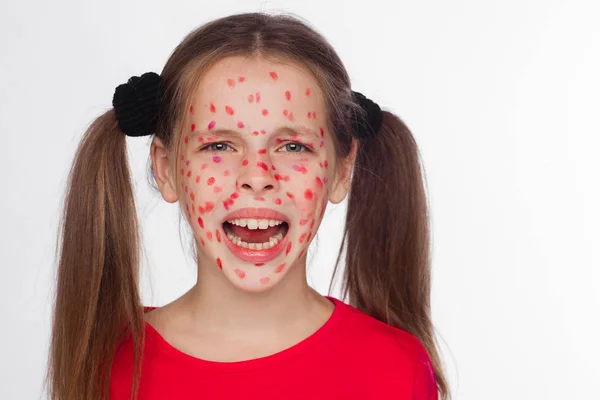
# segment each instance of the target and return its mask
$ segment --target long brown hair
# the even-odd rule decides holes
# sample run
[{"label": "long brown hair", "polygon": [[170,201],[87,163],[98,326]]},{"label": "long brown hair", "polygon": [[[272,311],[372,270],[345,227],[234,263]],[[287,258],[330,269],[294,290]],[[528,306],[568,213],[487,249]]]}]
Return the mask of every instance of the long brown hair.
[{"label": "long brown hair", "polygon": [[[144,341],[144,318],[138,283],[139,241],[137,219],[127,157],[126,137],[119,128],[114,109],[110,109],[93,122],[83,136],[70,171],[59,238],[61,244],[47,377],[49,400],[94,400],[108,398],[111,366],[117,346],[126,335],[132,335],[134,346],[134,376],[131,398],[137,398]],[[359,141],[349,194],[345,230],[336,265],[336,272],[345,246],[346,252],[342,297],[349,295],[349,304],[386,323],[405,330],[418,338],[427,350],[433,365],[441,400],[451,399],[437,346],[430,314],[430,248],[428,206],[417,144],[408,128],[398,116],[384,110],[383,124],[376,137]],[[314,75],[324,93],[328,123],[338,160],[349,157],[352,141],[350,130],[351,113],[362,111],[352,100],[350,79],[340,59],[325,38],[296,16],[246,13],[213,20],[192,32],[176,47],[161,73],[164,89],[163,110],[155,133],[169,149],[173,170],[178,171],[177,165],[184,113],[190,106],[193,92],[203,72],[215,62],[227,56],[268,57],[299,63]]]}]

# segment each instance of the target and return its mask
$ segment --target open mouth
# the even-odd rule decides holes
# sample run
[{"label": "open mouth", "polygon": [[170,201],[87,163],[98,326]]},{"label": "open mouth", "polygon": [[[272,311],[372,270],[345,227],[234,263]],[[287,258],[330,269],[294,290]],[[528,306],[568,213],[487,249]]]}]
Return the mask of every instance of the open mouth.
[{"label": "open mouth", "polygon": [[231,222],[227,221],[223,223],[223,229],[228,239],[239,248],[252,251],[263,251],[278,248],[285,238],[289,230],[289,226],[287,222],[283,221],[267,220],[256,220],[251,219],[247,220],[235,220]]}]

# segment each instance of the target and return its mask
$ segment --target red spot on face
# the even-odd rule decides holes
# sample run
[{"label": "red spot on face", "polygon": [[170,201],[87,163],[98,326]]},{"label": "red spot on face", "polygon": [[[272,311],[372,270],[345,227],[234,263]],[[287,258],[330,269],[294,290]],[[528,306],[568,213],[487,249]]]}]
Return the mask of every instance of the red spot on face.
[{"label": "red spot on face", "polygon": [[199,183],[200,177],[201,176],[197,176],[195,180],[196,183]]},{"label": "red spot on face", "polygon": [[221,235],[219,230],[217,228],[216,233],[216,237],[218,242],[221,243]]},{"label": "red spot on face", "polygon": [[190,171],[187,171],[189,172],[185,175],[188,177],[191,177],[192,173],[191,169]]},{"label": "red spot on face", "polygon": [[235,85],[235,80],[233,79],[227,79],[227,83],[229,87],[234,87]]},{"label": "red spot on face", "polygon": [[310,94],[310,90],[311,89],[307,88],[305,93],[308,97]]},{"label": "red spot on face", "polygon": [[291,249],[292,245],[291,241],[290,243],[289,241],[286,247],[286,255],[288,255]]},{"label": "red spot on face", "polygon": [[316,112],[312,112],[312,118],[315,119],[316,119]]},{"label": "red spot on face", "polygon": [[194,107],[195,106],[191,105],[189,111],[191,112],[189,113],[194,113]]},{"label": "red spot on face", "polygon": [[310,200],[312,200],[313,196],[313,194],[312,190],[308,189],[306,189],[304,193],[304,195],[305,199]]},{"label": "red spot on face", "polygon": [[288,112],[289,113],[287,109],[284,109],[283,111],[283,115],[286,116],[288,116]]},{"label": "red spot on face", "polygon": [[256,101],[257,103],[260,102],[260,92],[256,92]]},{"label": "red spot on face", "polygon": [[230,174],[229,170],[225,170],[223,173],[224,176],[229,176],[229,172]]},{"label": "red spot on face", "polygon": [[219,268],[222,269],[222,262],[220,258],[216,258],[218,259],[216,261]]},{"label": "red spot on face", "polygon": [[208,166],[208,164],[202,164],[201,167],[202,170],[206,169]]},{"label": "red spot on face", "polygon": [[311,111],[310,113],[309,111],[307,115],[308,119],[311,119],[312,115]]},{"label": "red spot on face", "polygon": [[190,196],[192,201],[195,201],[195,196],[193,192],[190,192]]},{"label": "red spot on face", "polygon": [[265,201],[265,198],[263,197],[257,196],[253,198],[257,201]]},{"label": "red spot on face", "polygon": [[216,108],[214,104],[212,102],[210,105],[210,112],[214,113],[216,112]]},{"label": "red spot on face", "polygon": [[275,174],[275,176],[274,176],[277,181],[281,180],[282,178],[280,174]]},{"label": "red spot on face", "polygon": [[200,214],[204,214],[206,212],[204,207],[200,206],[198,206],[198,209]]},{"label": "red spot on face", "polygon": [[214,203],[210,202],[206,202],[205,207],[206,212],[210,212],[214,207]]},{"label": "red spot on face", "polygon": [[186,166],[189,166],[190,160],[186,160]]},{"label": "red spot on face", "polygon": [[288,192],[286,192],[286,194],[289,198],[293,199],[294,197],[294,195],[292,193]]},{"label": "red spot on face", "polygon": [[301,165],[293,164],[293,169],[296,171],[300,172],[304,174],[307,173],[307,170],[305,166],[303,165]]},{"label": "red spot on face", "polygon": [[263,109],[262,111],[262,115],[265,116],[269,115],[268,114],[268,110],[267,109]]},{"label": "red spot on face", "polygon": [[202,229],[204,229],[204,225],[203,221],[201,217],[198,217],[198,221],[199,225]]},{"label": "red spot on face", "polygon": [[323,147],[324,146],[324,142],[323,139],[320,143],[320,146],[318,147]]},{"label": "red spot on face", "polygon": [[276,198],[274,201],[274,203],[278,205],[282,204],[282,200],[280,198]]},{"label": "red spot on face", "polygon": [[214,121],[211,121],[208,125],[208,129],[213,129],[216,124],[216,121],[212,120]]},{"label": "red spot on face", "polygon": [[252,135],[253,133],[253,136],[258,136],[259,134],[259,132],[257,131],[253,131]]},{"label": "red spot on face", "polygon": [[324,136],[324,130],[321,126],[320,130],[320,134],[323,139]]},{"label": "red spot on face", "polygon": [[239,78],[238,76],[238,80],[239,82],[243,82],[245,81],[245,77],[244,76],[240,76]]},{"label": "red spot on face", "polygon": [[205,246],[205,243],[203,239],[201,239],[201,245],[204,246]]},{"label": "red spot on face", "polygon": [[303,242],[305,239],[307,234],[305,233],[303,233],[299,238],[299,243],[303,243]]},{"label": "red spot on face", "polygon": [[239,269],[235,269],[235,273],[242,279],[246,277],[245,272],[243,272],[243,271]]},{"label": "red spot on face", "polygon": [[239,198],[239,193],[237,192],[235,192],[231,194],[230,197],[231,199],[235,199]]},{"label": "red spot on face", "polygon": [[248,97],[248,101],[249,103],[253,103],[254,101],[254,97],[251,93]]},{"label": "red spot on face", "polygon": [[194,132],[195,130],[195,124],[191,124],[191,131]]},{"label": "red spot on face", "polygon": [[221,161],[221,157],[216,155],[214,157],[213,155],[213,160],[215,163],[219,163]]},{"label": "red spot on face", "polygon": [[207,235],[207,239],[211,241],[212,241],[212,232],[210,231],[208,231],[206,235]]},{"label": "red spot on face", "polygon": [[299,225],[303,226],[304,225],[309,221],[306,219],[302,219],[299,221]]},{"label": "red spot on face", "polygon": [[268,277],[264,277],[260,279],[260,283],[263,284],[267,284],[270,280],[270,278]]},{"label": "red spot on face", "polygon": [[284,263],[280,265],[275,269],[276,274],[277,273],[280,273],[285,267],[285,263]]},{"label": "red spot on face", "polygon": [[229,115],[233,115],[234,113],[234,111],[232,107],[228,106],[226,106],[225,109],[226,109],[226,113]]},{"label": "red spot on face", "polygon": [[285,94],[285,96],[288,101],[291,100],[291,95],[290,91],[286,91]]},{"label": "red spot on face", "polygon": [[273,80],[277,80],[278,78],[278,76],[276,72],[271,72],[269,73],[271,77]]},{"label": "red spot on face", "polygon": [[294,119],[293,112],[290,112],[288,116],[288,119],[291,121],[295,120]]},{"label": "red spot on face", "polygon": [[261,167],[263,170],[268,171],[268,166],[263,162],[257,162],[257,166]]},{"label": "red spot on face", "polygon": [[262,134],[266,134],[266,130],[262,129],[264,130],[260,130],[261,135]]},{"label": "red spot on face", "polygon": [[239,121],[237,125],[238,127],[239,128],[244,128],[244,123],[240,121],[240,123]]},{"label": "red spot on face", "polygon": [[188,144],[189,142],[189,137],[187,136],[185,136],[184,141],[185,144]]},{"label": "red spot on face", "polygon": [[248,165],[248,160],[247,159],[243,160],[242,166],[243,165],[244,166]]},{"label": "red spot on face", "polygon": [[215,178],[214,177],[210,177],[207,181],[207,185],[209,186],[213,184],[214,184],[215,180]]},{"label": "red spot on face", "polygon": [[323,188],[323,184],[322,180],[318,177],[315,178],[318,188]]},{"label": "red spot on face", "polygon": [[181,172],[181,175],[184,175],[184,169],[182,168],[180,172]]},{"label": "red spot on face", "polygon": [[263,264],[265,263],[255,263],[254,265],[258,267],[261,266],[265,265]]},{"label": "red spot on face", "polygon": [[324,165],[327,170],[328,166],[328,161],[326,160],[325,159],[324,164]]},{"label": "red spot on face", "polygon": [[258,150],[258,154],[266,154],[266,148],[262,149],[260,149]]}]

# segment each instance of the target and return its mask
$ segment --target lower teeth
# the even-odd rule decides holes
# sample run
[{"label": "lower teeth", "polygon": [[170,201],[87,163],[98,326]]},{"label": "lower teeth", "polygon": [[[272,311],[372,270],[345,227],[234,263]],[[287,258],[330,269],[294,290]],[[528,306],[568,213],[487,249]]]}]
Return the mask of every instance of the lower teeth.
[{"label": "lower teeth", "polygon": [[243,241],[238,237],[231,233],[226,234],[230,240],[235,244],[240,247],[241,247],[253,250],[265,250],[273,247],[277,245],[283,238],[283,234],[279,233],[271,237],[269,242],[261,243],[248,243]]}]

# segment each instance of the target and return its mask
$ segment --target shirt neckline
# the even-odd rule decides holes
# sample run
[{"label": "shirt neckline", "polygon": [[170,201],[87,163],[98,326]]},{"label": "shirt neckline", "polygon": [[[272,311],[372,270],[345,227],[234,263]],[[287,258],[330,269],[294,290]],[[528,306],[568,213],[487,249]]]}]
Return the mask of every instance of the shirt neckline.
[{"label": "shirt neckline", "polygon": [[[300,342],[288,348],[268,356],[258,358],[249,360],[230,362],[211,361],[199,358],[183,352],[172,345],[149,323],[145,322],[147,337],[150,343],[157,347],[160,351],[176,361],[183,364],[188,367],[205,370],[211,370],[215,372],[237,372],[246,371],[269,367],[275,364],[283,362],[301,354],[309,354],[310,349],[320,344],[328,338],[338,325],[343,315],[345,303],[334,297],[328,296],[324,296],[334,304],[334,309],[328,320],[316,331],[311,335]],[[157,307],[144,307],[144,312],[149,312]]]}]

